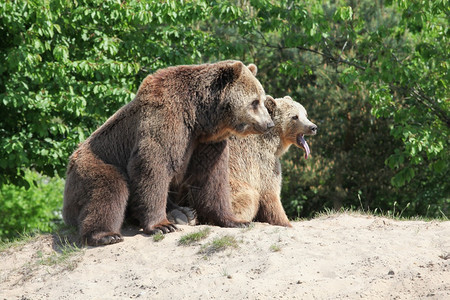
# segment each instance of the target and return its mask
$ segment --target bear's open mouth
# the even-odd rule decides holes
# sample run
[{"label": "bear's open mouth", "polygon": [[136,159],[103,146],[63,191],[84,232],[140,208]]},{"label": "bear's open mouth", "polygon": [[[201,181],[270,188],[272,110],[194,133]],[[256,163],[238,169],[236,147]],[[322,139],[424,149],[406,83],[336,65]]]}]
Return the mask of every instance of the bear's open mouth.
[{"label": "bear's open mouth", "polygon": [[297,135],[296,143],[297,141],[297,146],[303,148],[305,151],[305,159],[307,159],[308,158],[310,154],[310,150],[309,146],[306,141],[303,134],[302,134]]}]

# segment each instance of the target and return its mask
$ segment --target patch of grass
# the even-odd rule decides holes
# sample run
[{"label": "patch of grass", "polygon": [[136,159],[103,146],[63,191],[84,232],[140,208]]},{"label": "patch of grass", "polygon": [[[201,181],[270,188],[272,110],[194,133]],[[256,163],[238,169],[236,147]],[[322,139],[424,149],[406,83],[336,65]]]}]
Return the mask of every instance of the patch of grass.
[{"label": "patch of grass", "polygon": [[15,237],[11,240],[6,240],[0,241],[0,251],[5,253],[6,256],[11,255],[18,249],[24,249],[30,256],[19,263],[6,273],[2,274],[2,280],[8,281],[11,276],[16,277],[15,284],[29,281],[43,269],[47,272],[43,276],[52,276],[66,270],[70,271],[75,269],[80,261],[85,248],[75,242],[78,240],[78,235],[73,227],[62,226],[58,226],[58,230],[50,234],[46,233],[44,234],[36,231],[23,233]]},{"label": "patch of grass", "polygon": [[154,235],[153,236],[153,240],[154,242],[158,242],[162,241],[165,237],[166,236],[162,233],[158,233]]},{"label": "patch of grass", "polygon": [[270,251],[274,252],[278,252],[281,251],[281,247],[280,246],[276,244],[273,244],[269,247]]},{"label": "patch of grass", "polygon": [[6,255],[14,254],[15,248],[26,248],[30,254],[29,258],[25,259],[23,263],[19,263],[9,274],[5,274],[5,280],[14,273],[20,273],[18,281],[24,282],[30,279],[35,275],[37,271],[43,267],[47,267],[47,275],[55,274],[63,270],[71,270],[75,269],[82,256],[78,255],[84,250],[75,243],[70,241],[67,236],[62,236],[57,233],[51,234],[27,233],[22,235],[13,241],[3,242],[0,243],[1,250],[6,252]]},{"label": "patch of grass", "polygon": [[178,242],[179,245],[187,246],[197,242],[204,239],[208,237],[211,231],[212,230],[208,227],[205,228],[197,232],[192,233],[182,236]]},{"label": "patch of grass", "polygon": [[81,248],[76,245],[76,243],[69,242],[67,238],[62,239],[62,238],[58,236],[59,240],[58,246],[55,252],[48,255],[45,255],[40,251],[37,252],[39,260],[36,262],[41,265],[52,266],[58,265],[63,266],[67,269],[72,270],[76,267],[76,263],[71,260],[73,256],[81,252]]},{"label": "patch of grass", "polygon": [[225,235],[225,236],[218,238],[217,238],[210,242],[202,246],[199,252],[201,254],[205,254],[208,256],[213,254],[217,252],[223,251],[230,248],[238,248],[238,242],[235,238],[235,237],[229,235]]},{"label": "patch of grass", "polygon": [[394,220],[403,221],[447,221],[450,219],[441,211],[442,216],[439,218],[430,218],[425,216],[405,217],[403,216],[403,212],[410,206],[409,202],[403,209],[399,209],[397,202],[394,202],[392,210],[384,211],[380,209],[376,208],[373,210],[351,209],[347,208],[341,208],[340,210],[336,210],[328,208],[325,208],[324,211],[316,213],[313,218],[329,217],[343,214],[361,216],[373,216],[386,218]]},{"label": "patch of grass", "polygon": [[[49,233],[47,232],[42,232],[38,230],[26,231],[22,232],[11,238],[6,238],[0,239],[0,252],[2,252],[12,248],[18,248],[24,246],[29,243],[42,237],[49,234],[53,236],[58,246],[59,247],[65,244],[70,240],[75,240],[78,236],[78,232],[75,226],[69,226],[63,223],[55,225],[54,231]],[[66,237],[63,239],[60,237],[62,236]]]},{"label": "patch of grass", "polygon": [[0,240],[0,252],[2,252],[12,248],[16,248],[21,247],[34,240],[38,237],[38,234],[31,232],[25,232],[21,234],[18,237],[11,239]]}]

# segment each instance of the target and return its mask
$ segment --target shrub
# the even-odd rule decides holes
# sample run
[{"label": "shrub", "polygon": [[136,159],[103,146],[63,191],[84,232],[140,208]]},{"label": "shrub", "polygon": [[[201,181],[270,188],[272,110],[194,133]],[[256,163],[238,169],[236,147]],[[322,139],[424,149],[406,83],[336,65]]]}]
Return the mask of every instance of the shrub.
[{"label": "shrub", "polygon": [[0,190],[0,240],[12,239],[20,234],[25,232],[40,231],[45,232],[53,230],[61,219],[61,211],[64,185],[64,181],[57,177],[49,178],[32,171],[25,171],[25,178],[29,184],[29,189],[8,184],[3,185]]}]

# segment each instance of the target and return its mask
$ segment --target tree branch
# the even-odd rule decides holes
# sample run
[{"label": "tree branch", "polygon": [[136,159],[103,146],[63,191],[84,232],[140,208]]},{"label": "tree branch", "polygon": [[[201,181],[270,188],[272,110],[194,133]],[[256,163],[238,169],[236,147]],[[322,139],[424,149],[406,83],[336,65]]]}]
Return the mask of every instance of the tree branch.
[{"label": "tree branch", "polygon": [[300,50],[305,51],[311,52],[322,56],[330,60],[331,61],[338,63],[342,63],[353,66],[358,69],[361,70],[366,70],[366,67],[362,66],[358,64],[347,60],[342,58],[340,55],[337,57],[332,56],[332,55],[321,52],[317,50],[303,47],[299,46],[295,47]]},{"label": "tree branch", "polygon": [[[425,95],[420,89],[410,88],[410,95],[416,99],[435,113],[438,118],[448,127],[450,127],[450,118],[445,111],[443,111],[435,100]],[[343,46],[341,50],[341,54],[337,57],[327,53],[322,52],[318,50],[310,48],[307,48],[300,46],[295,47],[297,49],[301,51],[305,51],[313,53],[321,56],[329,60],[338,64],[343,63],[354,67],[360,70],[366,70],[366,67],[353,62],[342,58],[342,54],[345,49],[347,45],[348,41],[346,41]],[[277,49],[281,51],[285,49],[290,49],[294,47],[292,47],[284,47],[280,45],[276,46],[269,43],[266,39],[263,33],[257,30],[257,32],[260,36],[264,43],[255,42],[262,46]],[[403,63],[394,55],[395,60],[401,65]],[[244,37],[245,40],[250,41]],[[253,40],[250,42],[255,43]]]},{"label": "tree branch", "polygon": [[[255,30],[264,42],[263,43],[243,37],[242,38],[248,42],[250,42],[253,44],[257,44],[266,47],[281,50],[291,49],[295,48],[301,51],[305,51],[313,53],[321,56],[331,61],[339,64],[341,63],[353,66],[360,70],[366,70],[366,67],[351,61],[342,58],[342,56],[340,55],[336,57],[326,53],[320,51],[315,49],[307,48],[301,46],[293,47],[286,47],[279,45],[273,45],[268,42],[263,33],[258,30]],[[341,55],[344,50],[347,44],[347,40],[341,50]]]},{"label": "tree branch", "polygon": [[415,96],[414,98],[434,112],[440,120],[450,128],[450,118],[445,111],[440,108],[438,104],[435,100],[429,97],[419,90],[415,88],[411,88],[410,90],[411,96]]}]

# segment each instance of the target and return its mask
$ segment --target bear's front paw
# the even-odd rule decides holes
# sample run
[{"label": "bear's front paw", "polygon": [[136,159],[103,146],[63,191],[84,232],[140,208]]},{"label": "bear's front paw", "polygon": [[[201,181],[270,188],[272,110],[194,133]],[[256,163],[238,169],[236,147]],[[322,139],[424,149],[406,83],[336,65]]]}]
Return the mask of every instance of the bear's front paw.
[{"label": "bear's front paw", "polygon": [[252,222],[242,221],[233,221],[229,220],[231,221],[226,221],[223,226],[223,227],[238,228],[242,228],[249,227],[251,223]]},{"label": "bear's front paw", "polygon": [[241,221],[242,222],[237,222],[237,226],[235,227],[241,228],[245,228],[250,226],[251,222]]},{"label": "bear's front paw", "polygon": [[144,229],[144,233],[150,235],[159,234],[157,233],[166,234],[172,232],[178,231],[179,229],[173,224],[168,222],[164,222]]},{"label": "bear's front paw", "polygon": [[196,217],[196,213],[194,209],[187,207],[179,207],[175,209],[174,209],[167,213],[167,217],[169,221],[175,223],[175,224],[186,225],[195,225],[197,221]]},{"label": "bear's front paw", "polygon": [[94,235],[89,235],[83,238],[83,239],[85,243],[86,244],[90,246],[100,246],[113,244],[118,243],[123,241],[123,237],[119,233],[109,232],[108,233],[102,232],[103,233],[92,234]]}]

